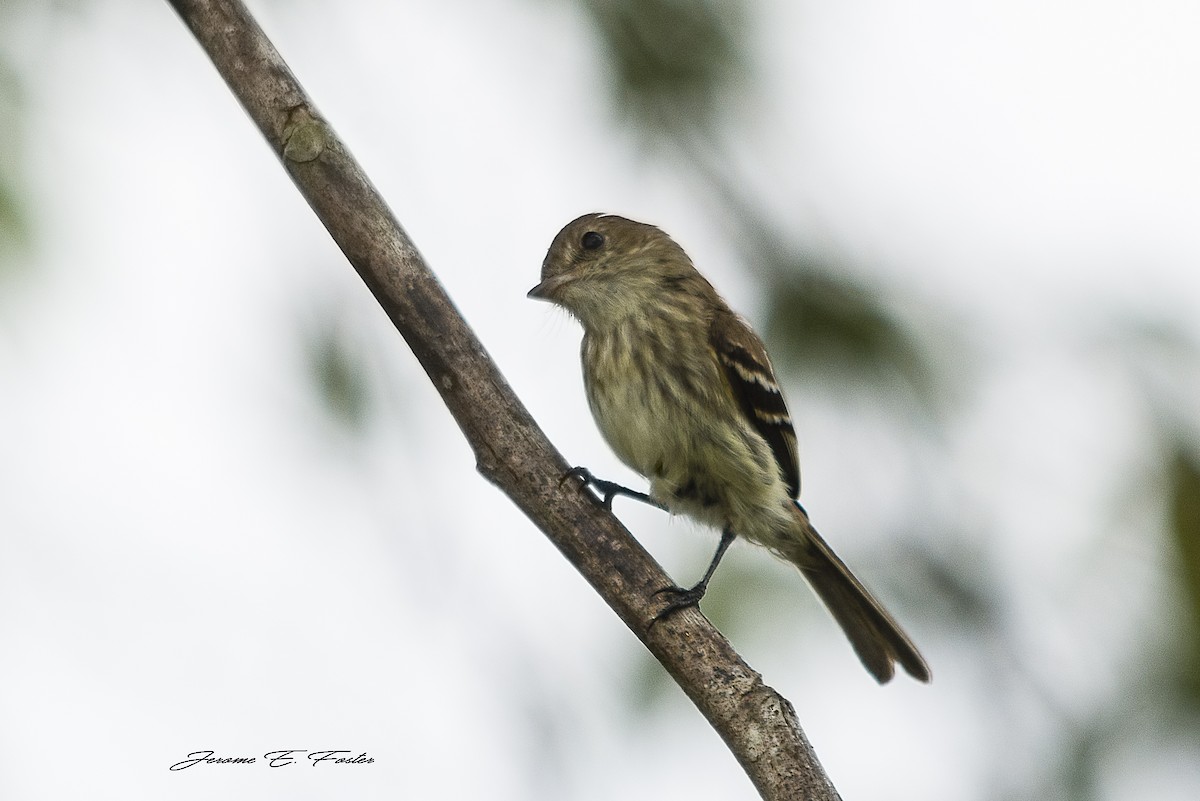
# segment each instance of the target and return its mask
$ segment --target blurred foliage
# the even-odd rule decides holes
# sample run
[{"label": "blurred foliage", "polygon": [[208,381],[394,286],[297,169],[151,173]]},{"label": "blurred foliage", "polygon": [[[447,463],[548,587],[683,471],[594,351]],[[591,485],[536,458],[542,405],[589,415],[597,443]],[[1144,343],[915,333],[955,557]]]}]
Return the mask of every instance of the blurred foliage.
[{"label": "blurred foliage", "polygon": [[711,130],[730,88],[744,78],[747,60],[743,37],[745,10],[739,0],[580,0],[596,24],[595,33],[604,48],[612,74],[613,106],[642,133],[674,136]]},{"label": "blurred foliage", "polygon": [[1113,354],[1145,408],[1145,414],[1156,436],[1150,439],[1160,474],[1153,491],[1161,493],[1168,542],[1164,554],[1169,575],[1178,583],[1177,599],[1183,604],[1179,614],[1172,616],[1172,635],[1180,639],[1155,669],[1167,677],[1157,679],[1159,697],[1165,693],[1173,696],[1161,706],[1178,707],[1181,701],[1200,714],[1200,418],[1196,398],[1200,385],[1200,347],[1181,325],[1164,316],[1152,319],[1141,315],[1119,317],[1106,330],[1098,343],[1106,353]]},{"label": "blurred foliage", "polygon": [[769,291],[768,340],[782,344],[782,360],[806,375],[828,376],[830,385],[842,385],[845,378],[857,378],[878,386],[902,385],[914,395],[932,401],[935,396],[932,364],[915,338],[881,301],[878,294],[853,279],[833,276],[821,270],[789,269],[779,269]]},{"label": "blurred foliage", "polygon": [[988,569],[988,558],[978,540],[962,537],[954,539],[948,537],[934,548],[928,543],[920,543],[906,550],[901,558],[895,560],[898,565],[910,565],[912,570],[921,574],[919,581],[912,581],[938,599],[938,606],[946,617],[956,621],[983,641],[1000,642],[1004,639],[1001,600],[1003,594],[994,577]]},{"label": "blurred foliage", "polygon": [[26,91],[38,68],[37,58],[45,53],[40,45],[49,45],[57,31],[57,22],[87,5],[79,0],[0,0],[0,279],[11,276],[20,262],[15,258],[31,245],[33,237],[31,213],[27,203],[29,195],[24,167],[27,118]]},{"label": "blurred foliage", "polygon": [[[22,169],[23,87],[20,74],[11,65],[4,51],[0,49],[0,275],[9,271],[15,263],[13,256],[27,245],[29,240],[28,222],[22,198],[26,196]],[[11,16],[11,9],[0,3],[0,27],[4,24],[5,18]]]},{"label": "blurred foliage", "polygon": [[352,433],[362,434],[368,422],[372,404],[367,379],[368,372],[362,354],[367,352],[350,332],[343,317],[335,311],[326,311],[321,314],[308,333],[306,347],[309,369],[319,396],[334,419]]},{"label": "blurred foliage", "polygon": [[1179,621],[1178,628],[1183,639],[1179,667],[1179,679],[1182,691],[1194,707],[1200,706],[1200,460],[1196,453],[1183,447],[1178,447],[1168,462],[1169,532],[1172,538],[1172,550],[1184,600],[1187,608]]}]

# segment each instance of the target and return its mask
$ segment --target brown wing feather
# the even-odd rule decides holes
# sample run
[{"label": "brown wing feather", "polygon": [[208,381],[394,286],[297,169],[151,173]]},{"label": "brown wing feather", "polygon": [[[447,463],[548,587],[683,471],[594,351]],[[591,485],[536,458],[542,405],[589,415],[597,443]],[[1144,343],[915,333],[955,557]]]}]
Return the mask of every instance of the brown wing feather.
[{"label": "brown wing feather", "polygon": [[747,324],[731,312],[722,310],[714,319],[710,329],[710,341],[717,355],[735,397],[746,417],[771,448],[792,497],[798,497],[800,486],[799,464],[796,439],[790,415],[763,343]]}]

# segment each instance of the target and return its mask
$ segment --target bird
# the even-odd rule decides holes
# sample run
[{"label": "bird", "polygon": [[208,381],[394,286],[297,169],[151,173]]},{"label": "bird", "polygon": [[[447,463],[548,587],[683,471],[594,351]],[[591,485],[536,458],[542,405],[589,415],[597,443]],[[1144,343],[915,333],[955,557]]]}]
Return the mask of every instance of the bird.
[{"label": "bird", "polygon": [[908,635],[819,535],[799,501],[800,476],[797,440],[791,416],[763,341],[702,276],[682,247],[659,227],[610,214],[590,213],[569,222],[553,239],[542,265],[541,280],[527,295],[562,307],[582,325],[581,361],[587,401],[600,432],[619,459],[650,482],[647,494],[596,478],[583,467],[569,472],[600,492],[609,509],[614,495],[628,495],[720,529],[721,542],[701,581],[691,588],[668,587],[659,592],[672,596],[655,620],[700,601],[726,549],[739,536],[797,567],[843,631],[868,672],[881,684],[893,678],[896,663],[917,680],[929,682],[931,670]]}]

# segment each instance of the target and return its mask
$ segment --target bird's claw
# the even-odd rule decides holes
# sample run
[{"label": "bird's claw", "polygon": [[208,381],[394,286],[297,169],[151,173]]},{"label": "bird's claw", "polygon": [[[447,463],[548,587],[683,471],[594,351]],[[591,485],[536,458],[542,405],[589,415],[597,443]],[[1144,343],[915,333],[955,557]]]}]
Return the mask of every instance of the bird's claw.
[{"label": "bird's claw", "polygon": [[571,478],[577,478],[581,480],[584,486],[594,489],[600,494],[603,506],[607,511],[612,511],[613,498],[618,495],[625,495],[653,505],[658,505],[645,494],[627,488],[617,483],[597,478],[585,467],[577,466],[570,469],[561,479],[560,484]]},{"label": "bird's claw", "polygon": [[659,621],[679,610],[689,607],[698,606],[699,602],[705,595],[707,588],[704,583],[687,589],[676,586],[669,586],[656,591],[653,596],[672,595],[666,605],[655,615],[650,624],[651,628]]}]

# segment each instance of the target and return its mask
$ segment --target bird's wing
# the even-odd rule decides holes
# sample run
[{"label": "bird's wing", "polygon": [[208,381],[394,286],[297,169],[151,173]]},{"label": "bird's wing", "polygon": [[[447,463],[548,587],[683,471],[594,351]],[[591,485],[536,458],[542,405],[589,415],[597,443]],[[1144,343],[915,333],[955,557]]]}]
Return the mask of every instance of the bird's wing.
[{"label": "bird's wing", "polygon": [[710,330],[710,343],[714,349],[734,396],[747,419],[770,446],[792,497],[799,496],[800,482],[797,442],[791,418],[763,343],[746,322],[731,311],[723,310],[714,317]]}]

